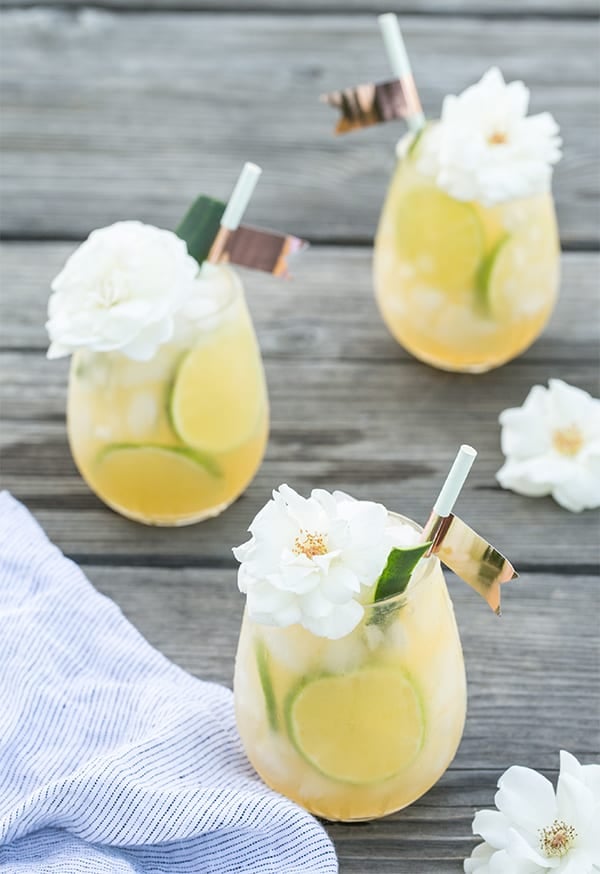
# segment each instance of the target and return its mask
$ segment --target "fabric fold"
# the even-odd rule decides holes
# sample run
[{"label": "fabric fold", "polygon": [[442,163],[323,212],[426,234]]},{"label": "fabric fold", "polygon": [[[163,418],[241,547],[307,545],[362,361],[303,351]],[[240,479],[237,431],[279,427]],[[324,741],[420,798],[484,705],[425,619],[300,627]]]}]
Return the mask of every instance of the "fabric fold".
[{"label": "fabric fold", "polygon": [[231,691],[190,676],[151,647],[110,600],[96,591],[79,568],[52,545],[27,510],[7,493],[0,494],[0,702],[0,872],[44,872],[152,874],[332,874],[338,870],[334,850],[323,828],[313,817],[262,784],[245,757],[236,731]]}]

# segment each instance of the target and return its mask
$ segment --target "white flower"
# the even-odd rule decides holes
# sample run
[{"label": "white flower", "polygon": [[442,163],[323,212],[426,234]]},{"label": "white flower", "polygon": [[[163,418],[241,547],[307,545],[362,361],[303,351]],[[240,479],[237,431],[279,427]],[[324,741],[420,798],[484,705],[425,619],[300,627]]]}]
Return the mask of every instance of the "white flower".
[{"label": "white flower", "polygon": [[583,766],[568,752],[560,751],[560,771],[556,794],[551,783],[537,771],[518,766],[510,767],[499,780],[495,801],[497,810],[478,811],[473,822],[473,832],[484,838],[485,843],[478,845],[464,864],[466,874],[568,874],[593,874],[600,871],[600,765]]},{"label": "white flower", "polygon": [[285,626],[299,623],[315,635],[337,639],[349,634],[359,623],[365,611],[360,600],[363,589],[374,585],[382,571],[392,547],[413,544],[418,538],[417,532],[407,526],[401,526],[390,519],[383,505],[366,501],[358,501],[343,493],[314,489],[307,500],[286,485],[282,485],[250,524],[251,539],[232,551],[241,564],[238,575],[238,586],[247,596],[247,611],[253,620],[263,624]]},{"label": "white flower", "polygon": [[69,257],[63,269],[52,283],[53,293],[49,299],[47,328],[51,342],[48,352],[49,359],[64,356],[80,348],[108,351],[117,349],[132,359],[149,360],[160,346],[171,338],[173,331],[173,316],[193,291],[199,264],[188,254],[186,243],[171,232],[135,221],[126,221],[93,231],[85,242]]},{"label": "white flower", "polygon": [[478,83],[468,88],[458,96],[448,95],[444,100],[440,122],[426,131],[421,145],[418,167],[423,173],[434,177],[438,186],[456,199],[465,201],[476,200],[488,206],[507,200],[535,195],[550,190],[552,167],[561,157],[559,127],[548,112],[526,117],[530,92],[520,80],[506,85],[499,68],[491,68]]},{"label": "white flower", "polygon": [[557,379],[550,379],[549,388],[534,386],[530,391],[522,407],[507,409],[500,414],[499,420],[502,427],[501,443],[506,462],[496,475],[501,486],[527,496],[541,496],[551,494],[560,505],[574,512],[600,507],[600,400],[592,398],[587,392]]}]

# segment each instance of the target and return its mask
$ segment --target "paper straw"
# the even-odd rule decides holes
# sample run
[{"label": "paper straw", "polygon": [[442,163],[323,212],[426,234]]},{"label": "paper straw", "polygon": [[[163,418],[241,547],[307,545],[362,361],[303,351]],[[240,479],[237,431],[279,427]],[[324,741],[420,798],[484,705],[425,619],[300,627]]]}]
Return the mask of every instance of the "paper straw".
[{"label": "paper straw", "polygon": [[235,231],[239,225],[255,187],[262,170],[258,165],[250,162],[246,162],[242,170],[232,193],[230,197],[220,222],[221,226],[230,231]]},{"label": "paper straw", "polygon": [[410,63],[401,32],[397,16],[393,13],[386,13],[378,16],[378,21],[392,70],[394,74],[404,85],[413,105],[413,110],[407,120],[410,128],[414,131],[420,130],[425,125],[425,119],[415,86]]},{"label": "paper straw", "polygon": [[434,505],[433,510],[438,516],[447,517],[451,512],[463,486],[468,474],[477,455],[476,449],[468,445],[462,445],[460,448],[443,486]]}]

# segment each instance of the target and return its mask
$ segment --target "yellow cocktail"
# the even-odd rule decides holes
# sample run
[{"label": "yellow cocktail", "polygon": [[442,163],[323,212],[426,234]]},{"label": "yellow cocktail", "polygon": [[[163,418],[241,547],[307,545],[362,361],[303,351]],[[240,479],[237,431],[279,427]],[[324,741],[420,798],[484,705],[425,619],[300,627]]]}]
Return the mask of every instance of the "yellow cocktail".
[{"label": "yellow cocktail", "polygon": [[[256,623],[245,613],[237,654],[235,673],[235,701],[238,728],[250,761],[267,784],[325,819],[350,821],[380,817],[411,804],[436,782],[452,761],[462,735],[466,710],[466,685],[462,651],[451,603],[438,559],[431,557],[420,561],[404,593],[375,603],[366,603],[362,621],[349,633],[337,640],[315,635],[299,624],[277,627]],[[417,528],[411,521],[390,513],[392,524]]]},{"label": "yellow cocktail", "polygon": [[106,504],[124,515],[141,522],[159,525],[183,525],[221,513],[248,486],[262,460],[268,434],[268,402],[261,358],[240,280],[231,267],[207,265],[194,295],[177,315],[174,337],[157,349],[150,361],[136,361],[117,351],[78,350],[73,354],[68,399],[68,433],[73,456],[85,481]]},{"label": "yellow cocktail", "polygon": [[559,282],[559,242],[552,196],[547,192],[486,206],[475,200],[457,200],[441,189],[420,169],[420,156],[430,136],[434,135],[435,125],[429,125],[398,162],[377,231],[374,260],[374,280],[377,302],[390,332],[409,352],[427,363],[448,370],[479,372],[494,368],[523,352],[540,334],[554,308]]}]

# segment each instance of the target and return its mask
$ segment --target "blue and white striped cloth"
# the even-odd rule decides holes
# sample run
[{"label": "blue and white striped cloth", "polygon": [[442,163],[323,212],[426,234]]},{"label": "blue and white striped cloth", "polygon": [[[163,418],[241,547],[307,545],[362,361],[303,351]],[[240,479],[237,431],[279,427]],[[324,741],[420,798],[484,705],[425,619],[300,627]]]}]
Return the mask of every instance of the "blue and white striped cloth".
[{"label": "blue and white striped cloth", "polygon": [[51,544],[25,508],[5,492],[0,497],[0,871],[4,874],[243,874],[333,874],[338,870],[335,853],[327,835],[315,819],[262,784],[246,760],[236,732],[230,690],[193,678],[153,649],[125,619],[116,605],[93,588],[80,570]]}]

